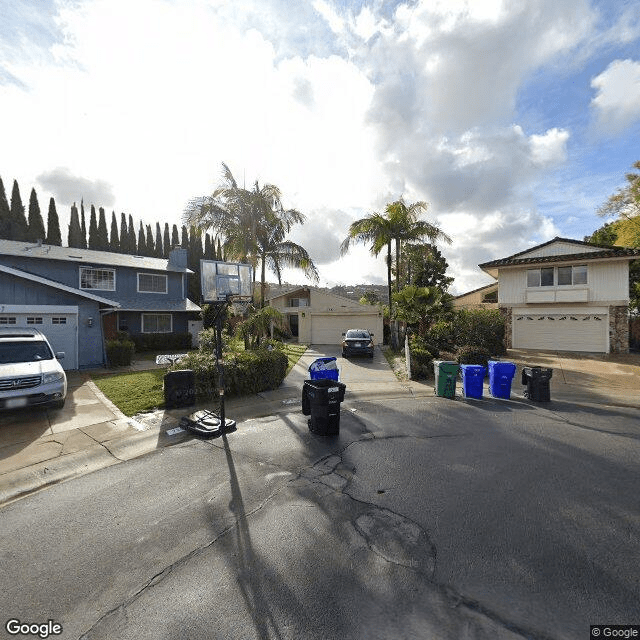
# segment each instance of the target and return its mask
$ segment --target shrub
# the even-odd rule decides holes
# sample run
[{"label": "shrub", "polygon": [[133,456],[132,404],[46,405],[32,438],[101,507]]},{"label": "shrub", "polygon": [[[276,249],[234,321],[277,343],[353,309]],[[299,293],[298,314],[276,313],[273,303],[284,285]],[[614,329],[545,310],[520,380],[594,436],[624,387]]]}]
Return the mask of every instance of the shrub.
[{"label": "shrub", "polygon": [[269,338],[262,340],[258,348],[260,350],[276,350],[283,351],[285,347],[284,343],[278,340]]},{"label": "shrub", "polygon": [[412,335],[409,342],[411,358],[410,360],[411,368],[411,379],[422,379],[430,377],[433,373],[433,363],[434,357],[438,352],[425,343],[423,339],[416,335]]},{"label": "shrub", "polygon": [[106,344],[106,350],[107,360],[110,367],[125,366],[130,366],[135,349],[135,347],[133,342],[129,340],[109,340]]},{"label": "shrub", "polygon": [[440,321],[433,324],[426,332],[424,336],[425,343],[430,345],[439,351],[453,351],[455,347],[455,330],[453,322],[445,321]]},{"label": "shrub", "polygon": [[[285,353],[277,349],[270,351],[263,349],[259,350],[226,354],[224,365],[225,395],[232,396],[250,395],[263,391],[278,388],[284,379],[287,370],[288,360]],[[199,351],[190,353],[178,363],[172,366],[171,370],[184,369],[192,369],[195,375],[197,399],[201,401],[217,399],[218,395],[218,372],[215,354],[207,351]]]},{"label": "shrub", "polygon": [[486,349],[492,354],[499,355],[505,353],[504,341],[505,329],[505,321],[500,311],[496,309],[475,309],[471,310],[463,309],[457,312],[454,320],[455,330],[455,344],[459,346],[472,345]]},{"label": "shrub", "polygon": [[481,365],[488,368],[488,361],[491,357],[492,354],[485,348],[472,345],[467,345],[459,348],[456,354],[456,360],[461,364],[472,364]]},{"label": "shrub", "polygon": [[202,351],[213,353],[215,352],[216,344],[216,332],[215,328],[208,328],[201,331],[199,335],[199,350]]},{"label": "shrub", "polygon": [[130,335],[130,339],[135,345],[136,352],[153,351],[166,351],[186,349],[191,349],[191,333],[185,333],[137,334]]}]

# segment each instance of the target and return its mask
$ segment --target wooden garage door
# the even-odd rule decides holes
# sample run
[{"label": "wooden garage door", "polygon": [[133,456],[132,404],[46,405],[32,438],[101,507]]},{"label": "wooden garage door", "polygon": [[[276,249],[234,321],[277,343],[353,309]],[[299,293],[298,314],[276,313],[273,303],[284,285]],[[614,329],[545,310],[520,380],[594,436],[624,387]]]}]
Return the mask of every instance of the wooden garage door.
[{"label": "wooden garage door", "polygon": [[528,313],[518,313],[514,311],[513,320],[513,348],[569,351],[608,352],[608,316],[604,313],[589,314],[585,313],[578,314]]},{"label": "wooden garage door", "polygon": [[311,340],[312,344],[320,344],[337,345],[341,344],[342,334],[349,329],[366,329],[370,331],[374,331],[374,323],[377,318],[372,318],[372,315],[362,316],[351,314],[342,316],[316,315],[312,315]]}]

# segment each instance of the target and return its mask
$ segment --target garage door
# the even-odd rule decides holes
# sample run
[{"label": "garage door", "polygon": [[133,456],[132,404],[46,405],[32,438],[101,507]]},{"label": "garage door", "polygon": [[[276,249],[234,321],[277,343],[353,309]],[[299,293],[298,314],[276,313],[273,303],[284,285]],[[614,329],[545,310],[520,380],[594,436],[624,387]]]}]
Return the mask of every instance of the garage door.
[{"label": "garage door", "polygon": [[355,315],[335,316],[314,315],[312,316],[311,339],[312,344],[324,344],[339,345],[342,339],[342,333],[344,333],[349,329],[367,329],[375,334],[376,323],[378,323],[379,319],[370,315],[362,316]]},{"label": "garage door", "polygon": [[16,313],[3,313],[0,317],[0,326],[6,326],[23,327],[37,329],[46,335],[52,346],[54,352],[65,351],[65,358],[60,361],[65,370],[77,369],[77,313],[69,312],[67,307],[64,311],[56,312],[43,312],[40,306],[31,311]]},{"label": "garage door", "polygon": [[608,352],[608,317],[606,313],[582,314],[572,313],[562,314],[544,313],[518,313],[514,311],[513,320],[513,348],[569,351]]}]

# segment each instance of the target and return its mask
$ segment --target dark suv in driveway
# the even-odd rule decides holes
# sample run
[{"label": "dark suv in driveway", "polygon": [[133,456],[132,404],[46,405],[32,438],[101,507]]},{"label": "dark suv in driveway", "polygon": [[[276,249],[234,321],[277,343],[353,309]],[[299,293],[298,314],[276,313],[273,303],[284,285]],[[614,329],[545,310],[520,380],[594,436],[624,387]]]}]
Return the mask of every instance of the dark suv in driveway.
[{"label": "dark suv in driveway", "polygon": [[373,358],[374,352],[373,334],[366,330],[360,329],[351,329],[343,333],[342,346],[342,357],[346,358],[353,355],[364,355]]},{"label": "dark suv in driveway", "polygon": [[67,390],[66,374],[57,359],[65,357],[63,352],[54,354],[50,344],[45,335],[36,329],[12,327],[2,327],[0,331],[0,409],[14,409],[28,406],[47,404],[59,409],[64,406]]}]

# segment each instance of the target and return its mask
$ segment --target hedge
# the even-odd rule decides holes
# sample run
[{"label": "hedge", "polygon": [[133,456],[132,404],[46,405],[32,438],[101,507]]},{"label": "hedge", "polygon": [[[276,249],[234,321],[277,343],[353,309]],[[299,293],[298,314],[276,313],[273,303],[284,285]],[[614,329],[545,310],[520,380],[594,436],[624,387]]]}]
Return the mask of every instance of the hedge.
[{"label": "hedge", "polygon": [[129,340],[110,340],[106,342],[106,354],[108,363],[110,367],[125,366],[131,365],[133,354],[135,350],[134,343]]},{"label": "hedge", "polygon": [[[225,354],[224,366],[225,396],[238,396],[255,394],[259,392],[278,388],[284,379],[287,371],[288,361],[286,354],[278,349],[271,351],[261,349],[254,351],[248,351],[230,354]],[[214,353],[203,351],[189,353],[178,363],[172,366],[169,370],[188,369],[194,370],[196,385],[196,395],[198,400],[204,401],[218,398],[218,373],[216,359]]]},{"label": "hedge", "polygon": [[186,350],[191,349],[191,342],[192,338],[191,333],[185,333],[136,334],[134,334],[129,338],[135,345],[136,352],[153,351],[168,351],[185,349]]}]

